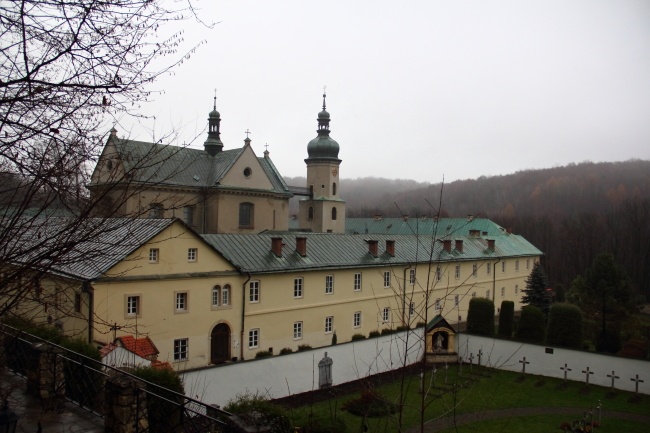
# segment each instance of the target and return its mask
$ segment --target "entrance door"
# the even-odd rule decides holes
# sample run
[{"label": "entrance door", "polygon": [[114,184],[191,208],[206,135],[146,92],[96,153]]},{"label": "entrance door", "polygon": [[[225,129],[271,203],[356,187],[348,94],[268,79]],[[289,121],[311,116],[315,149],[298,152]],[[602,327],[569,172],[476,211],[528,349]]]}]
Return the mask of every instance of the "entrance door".
[{"label": "entrance door", "polygon": [[224,363],[230,359],[230,329],[227,324],[221,323],[214,327],[211,333],[211,363],[214,364]]}]

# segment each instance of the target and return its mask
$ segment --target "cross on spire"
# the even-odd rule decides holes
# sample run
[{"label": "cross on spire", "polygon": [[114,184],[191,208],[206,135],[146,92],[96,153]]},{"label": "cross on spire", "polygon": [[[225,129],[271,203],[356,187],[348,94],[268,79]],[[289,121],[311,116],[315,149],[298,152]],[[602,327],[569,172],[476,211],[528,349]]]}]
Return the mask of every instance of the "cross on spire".
[{"label": "cross on spire", "polygon": [[249,138],[249,134],[251,134],[251,133],[248,128],[245,132],[246,136],[246,138]]},{"label": "cross on spire", "polygon": [[217,94],[217,90],[215,87],[214,92],[214,110],[216,110],[216,104]]},{"label": "cross on spire", "polygon": [[327,85],[323,86],[323,92],[324,90],[323,97],[323,110],[327,109],[326,108],[326,89]]}]

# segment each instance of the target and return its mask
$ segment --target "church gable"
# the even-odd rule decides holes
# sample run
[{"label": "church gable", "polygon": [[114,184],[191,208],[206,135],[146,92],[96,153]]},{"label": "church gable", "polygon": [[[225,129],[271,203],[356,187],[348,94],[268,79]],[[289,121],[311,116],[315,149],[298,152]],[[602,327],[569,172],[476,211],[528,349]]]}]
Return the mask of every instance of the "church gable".
[{"label": "church gable", "polygon": [[125,171],[118,151],[110,139],[109,139],[100,156],[91,177],[91,185],[117,182],[124,177]]},{"label": "church gable", "polygon": [[250,146],[245,146],[237,159],[223,176],[220,181],[221,186],[249,189],[266,190],[274,190],[273,184]]}]

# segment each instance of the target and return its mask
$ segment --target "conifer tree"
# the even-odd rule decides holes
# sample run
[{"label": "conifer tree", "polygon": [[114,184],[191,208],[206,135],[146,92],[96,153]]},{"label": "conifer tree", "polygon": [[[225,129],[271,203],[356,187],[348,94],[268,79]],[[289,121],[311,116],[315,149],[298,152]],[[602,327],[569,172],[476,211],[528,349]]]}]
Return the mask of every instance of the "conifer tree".
[{"label": "conifer tree", "polygon": [[532,271],[526,281],[526,287],[523,291],[522,303],[526,305],[531,305],[536,307],[541,310],[544,314],[547,314],[551,303],[551,294],[547,291],[548,283],[545,274],[540,263],[536,263],[533,267]]}]

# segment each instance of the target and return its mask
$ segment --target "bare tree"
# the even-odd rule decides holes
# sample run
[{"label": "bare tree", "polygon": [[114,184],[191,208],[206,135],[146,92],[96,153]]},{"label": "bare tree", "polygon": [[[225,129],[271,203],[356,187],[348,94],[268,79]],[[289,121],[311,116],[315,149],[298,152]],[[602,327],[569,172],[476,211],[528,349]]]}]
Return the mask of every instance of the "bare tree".
[{"label": "bare tree", "polygon": [[[0,3],[0,181],[0,317],[40,290],[38,281],[44,275],[67,264],[91,263],[115,245],[127,240],[129,219],[108,219],[128,198],[146,187],[131,182],[134,173],[142,171],[173,151],[158,145],[130,165],[128,171],[116,171],[105,185],[120,184],[120,194],[111,194],[111,187],[104,187],[91,196],[86,188],[92,168],[97,162],[106,138],[105,134],[116,116],[138,116],[139,105],[151,98],[151,84],[159,77],[178,65],[203,42],[190,46],[186,52],[178,51],[184,46],[182,30],[174,34],[171,23],[198,18],[190,1],[110,0],[8,0]],[[79,255],[78,248],[83,244],[86,251]],[[166,179],[156,178],[147,187]]]}]

